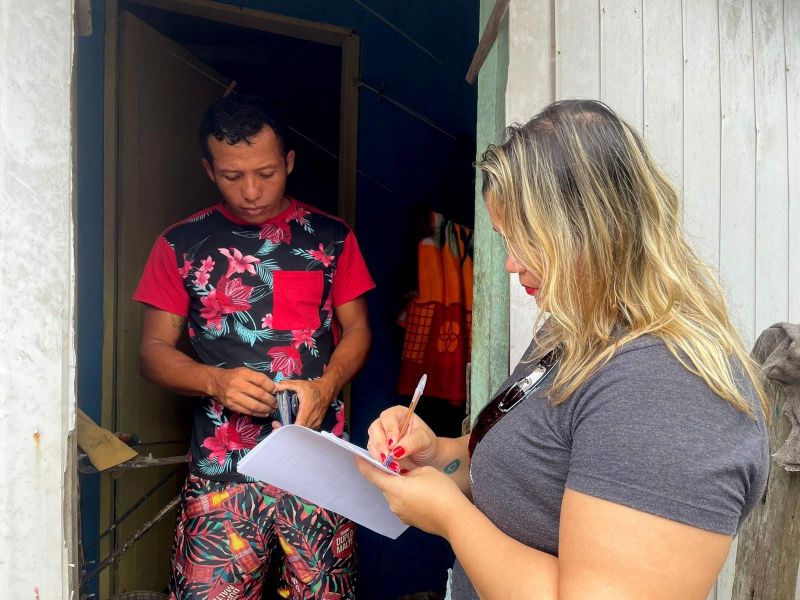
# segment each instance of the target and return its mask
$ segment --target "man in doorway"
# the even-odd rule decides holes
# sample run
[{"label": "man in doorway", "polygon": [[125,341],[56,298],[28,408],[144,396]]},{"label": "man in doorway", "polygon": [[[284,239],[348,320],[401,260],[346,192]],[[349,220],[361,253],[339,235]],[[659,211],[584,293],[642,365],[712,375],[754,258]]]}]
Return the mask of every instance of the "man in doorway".
[{"label": "man in doorway", "polygon": [[[214,103],[206,113],[200,133],[204,170],[219,189],[223,201],[168,228],[155,242],[133,299],[145,304],[140,352],[141,375],[174,392],[195,397],[190,472],[184,487],[173,552],[170,582],[171,598],[208,600],[216,598],[259,599],[273,593],[262,589],[269,566],[280,565],[279,598],[341,600],[355,598],[354,524],[271,485],[249,481],[235,470],[239,460],[278,425],[273,421],[277,391],[291,390],[300,398],[295,423],[344,435],[344,406],[338,394],[364,363],[371,339],[364,294],[374,287],[354,235],[344,223],[284,194],[295,159],[284,130],[262,98],[233,94]],[[175,347],[185,327],[198,360]]]}]

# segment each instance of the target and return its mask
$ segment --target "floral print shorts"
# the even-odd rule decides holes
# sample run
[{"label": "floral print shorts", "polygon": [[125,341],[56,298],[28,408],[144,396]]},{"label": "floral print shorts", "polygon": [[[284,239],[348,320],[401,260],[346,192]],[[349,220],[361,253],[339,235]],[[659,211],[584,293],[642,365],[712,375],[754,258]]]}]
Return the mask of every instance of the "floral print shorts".
[{"label": "floral print shorts", "polygon": [[[354,600],[356,585],[355,552],[355,526],[351,521],[273,486],[262,483],[236,483],[216,482],[190,474],[184,486],[178,519],[170,577],[170,600],[258,600],[275,597],[296,600]],[[272,566],[278,574],[277,590],[264,590],[266,575]]]}]

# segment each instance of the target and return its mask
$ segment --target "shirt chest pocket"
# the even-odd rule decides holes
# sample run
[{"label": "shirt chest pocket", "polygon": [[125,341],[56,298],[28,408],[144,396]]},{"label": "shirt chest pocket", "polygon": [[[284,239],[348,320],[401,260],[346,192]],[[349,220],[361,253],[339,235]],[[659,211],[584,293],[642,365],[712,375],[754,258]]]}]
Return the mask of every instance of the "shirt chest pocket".
[{"label": "shirt chest pocket", "polygon": [[273,328],[279,330],[296,330],[305,329],[316,330],[321,326],[320,309],[322,302],[324,272],[320,270],[312,271],[289,271],[279,270],[274,272],[273,309]]}]

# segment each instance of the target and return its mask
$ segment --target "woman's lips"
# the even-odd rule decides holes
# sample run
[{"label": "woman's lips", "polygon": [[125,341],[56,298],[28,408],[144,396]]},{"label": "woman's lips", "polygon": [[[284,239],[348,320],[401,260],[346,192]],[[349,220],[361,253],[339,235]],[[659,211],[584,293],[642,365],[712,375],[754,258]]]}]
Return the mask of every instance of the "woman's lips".
[{"label": "woman's lips", "polygon": [[531,296],[535,296],[538,292],[538,288],[523,286],[527,294]]}]

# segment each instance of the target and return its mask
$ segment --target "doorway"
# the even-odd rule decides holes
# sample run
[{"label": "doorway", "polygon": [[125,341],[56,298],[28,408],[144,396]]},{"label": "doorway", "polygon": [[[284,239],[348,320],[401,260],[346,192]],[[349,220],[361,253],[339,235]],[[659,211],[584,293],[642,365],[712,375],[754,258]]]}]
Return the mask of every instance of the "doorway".
[{"label": "doorway", "polygon": [[[357,108],[358,38],[350,30],[266,13],[248,14],[228,7],[201,2],[139,0],[114,2],[106,22],[106,150],[104,350],[102,423],[115,431],[135,434],[143,444],[139,451],[157,458],[185,453],[191,422],[189,400],[177,397],[140,378],[137,366],[141,308],[130,300],[152,244],[164,227],[218,201],[218,191],[201,171],[196,133],[206,107],[220,97],[235,90],[267,97],[290,125],[299,159],[288,192],[353,223],[355,212],[355,172]],[[103,577],[100,597],[135,589],[164,589],[174,522],[167,517],[137,543]],[[156,467],[105,479],[101,491],[101,529],[115,521],[170,472],[170,467]],[[180,470],[108,536],[102,556],[127,539],[178,492],[185,472]]]}]

